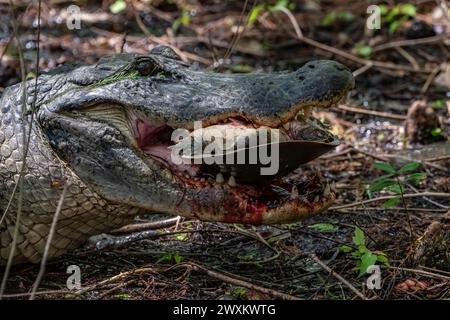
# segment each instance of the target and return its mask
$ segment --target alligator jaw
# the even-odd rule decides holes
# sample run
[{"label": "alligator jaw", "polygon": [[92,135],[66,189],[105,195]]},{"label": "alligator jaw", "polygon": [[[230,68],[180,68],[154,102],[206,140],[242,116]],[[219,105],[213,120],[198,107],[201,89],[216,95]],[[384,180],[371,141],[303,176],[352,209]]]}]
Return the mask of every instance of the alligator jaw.
[{"label": "alligator jaw", "polygon": [[[218,221],[232,223],[265,224],[286,223],[301,220],[313,214],[321,212],[330,206],[334,201],[335,195],[331,190],[330,185],[321,180],[319,173],[310,174],[307,178],[291,172],[281,175],[265,177],[263,180],[240,176],[239,172],[245,172],[246,168],[239,170],[240,165],[232,166],[210,166],[190,164],[175,165],[170,160],[170,147],[167,140],[173,130],[170,126],[162,124],[151,124],[149,119],[140,118],[134,114],[132,120],[136,144],[146,160],[153,164],[157,163],[166,174],[176,184],[187,191],[187,195],[182,204],[172,209],[169,213],[198,218],[205,221]],[[315,133],[316,137],[307,137],[309,141],[304,136],[301,144],[287,151],[298,154],[307,153],[309,161],[332,149],[338,145],[338,140],[322,126],[312,121],[310,107],[301,106],[301,109],[290,113],[281,124],[273,129],[282,129],[290,139],[294,139],[291,127],[303,125]],[[241,117],[230,117],[221,120],[218,124],[208,118],[204,121],[210,124],[206,129],[212,126],[232,123],[233,127],[239,124],[254,128],[261,126]],[[331,100],[320,107],[329,107],[335,100]],[[198,197],[191,197],[194,193]]]}]

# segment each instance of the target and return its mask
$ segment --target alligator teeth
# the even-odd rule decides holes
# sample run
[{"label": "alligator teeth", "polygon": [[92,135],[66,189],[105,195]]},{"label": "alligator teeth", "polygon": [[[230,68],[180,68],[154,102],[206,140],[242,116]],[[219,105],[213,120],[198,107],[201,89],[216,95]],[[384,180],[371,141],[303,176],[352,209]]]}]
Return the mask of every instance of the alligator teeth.
[{"label": "alligator teeth", "polygon": [[296,186],[295,185],[292,187],[291,194],[291,199],[297,199],[299,196],[298,190]]},{"label": "alligator teeth", "polygon": [[230,175],[234,177],[237,175],[236,168],[235,167],[231,167],[231,170]]},{"label": "alligator teeth", "polygon": [[236,181],[234,177],[235,176],[230,176],[229,180],[228,181],[228,185],[232,187],[236,187]]},{"label": "alligator teeth", "polygon": [[217,173],[216,178],[216,182],[221,184],[225,181],[223,176],[222,173]]},{"label": "alligator teeth", "polygon": [[222,173],[226,173],[228,171],[226,167],[223,165],[219,165],[220,172]]},{"label": "alligator teeth", "polygon": [[319,202],[319,196],[317,195],[314,199],[313,203],[314,201],[314,203]]},{"label": "alligator teeth", "polygon": [[329,183],[327,181],[327,183],[324,189],[324,193],[323,191],[325,197],[328,197],[329,196],[331,191],[331,187]]}]

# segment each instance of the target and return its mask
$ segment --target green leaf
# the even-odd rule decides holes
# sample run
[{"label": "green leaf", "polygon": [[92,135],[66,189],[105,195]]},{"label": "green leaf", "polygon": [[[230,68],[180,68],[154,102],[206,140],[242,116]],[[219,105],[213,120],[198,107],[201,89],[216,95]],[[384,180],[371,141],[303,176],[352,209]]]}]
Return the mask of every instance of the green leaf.
[{"label": "green leaf", "polygon": [[354,251],[354,249],[352,247],[344,245],[340,246],[339,249],[345,253],[348,253]]},{"label": "green leaf", "polygon": [[318,223],[316,224],[310,225],[307,227],[311,228],[316,229],[322,232],[336,232],[338,229],[338,227],[332,224],[326,223]]},{"label": "green leaf", "polygon": [[126,3],[124,0],[117,0],[112,4],[111,4],[109,8],[112,14],[117,14],[126,9],[127,4]]},{"label": "green leaf", "polygon": [[246,289],[241,287],[240,287],[233,289],[232,293],[232,297],[233,295],[234,297],[239,299],[240,298],[245,298],[247,293]]},{"label": "green leaf", "polygon": [[333,12],[335,11],[329,13],[322,19],[321,24],[323,26],[329,26],[333,24],[336,21],[337,17],[336,12]]},{"label": "green leaf", "polygon": [[335,12],[337,11],[333,11],[329,13],[322,19],[321,24],[323,26],[329,26],[336,22],[338,20],[348,22],[352,21],[355,17],[351,12],[347,11],[343,11]]},{"label": "green leaf", "polygon": [[377,261],[378,261],[383,264],[389,267],[390,267],[390,265],[387,257],[383,254],[379,254],[375,256],[377,256]]},{"label": "green leaf", "polygon": [[388,10],[386,18],[385,18],[387,22],[392,22],[396,16],[400,13],[400,10],[398,6],[396,6],[389,10]]},{"label": "green leaf", "polygon": [[377,260],[377,255],[376,255],[369,251],[368,251],[363,255],[361,257],[361,263],[359,267],[359,273],[358,278],[365,274],[367,271],[368,267],[369,267],[375,264]]},{"label": "green leaf", "polygon": [[374,168],[382,170],[389,173],[396,173],[396,171],[394,167],[392,167],[392,165],[388,163],[380,162],[375,162],[373,165]]},{"label": "green leaf", "polygon": [[442,109],[446,107],[446,104],[444,100],[442,99],[438,100],[433,100],[431,104],[432,108],[437,109]]},{"label": "green leaf", "polygon": [[379,4],[380,14],[383,16],[387,14],[388,13],[388,9],[387,9],[386,5],[381,4],[380,6]]},{"label": "green leaf", "polygon": [[173,258],[174,258],[175,263],[178,264],[182,261],[182,256],[178,255],[180,254],[175,254]]},{"label": "green leaf", "polygon": [[393,185],[397,184],[397,181],[396,181],[392,179],[385,179],[387,180],[382,180],[377,183],[373,185],[369,188],[370,192],[373,193],[380,191]]},{"label": "green leaf", "polygon": [[395,32],[398,28],[400,24],[399,21],[394,21],[390,23],[388,31],[391,35],[395,33]]},{"label": "green leaf", "polygon": [[365,58],[369,57],[372,53],[372,48],[370,46],[364,45],[357,45],[356,47],[356,51],[358,55]]},{"label": "green leaf", "polygon": [[174,21],[172,25],[172,30],[176,33],[181,25],[188,26],[190,22],[190,14],[188,10],[184,9],[183,10],[181,16]]},{"label": "green leaf", "polygon": [[248,21],[247,24],[250,25],[254,24],[256,21],[259,15],[264,8],[264,6],[265,5],[259,4],[255,6],[254,6],[252,10],[250,12],[248,17]]},{"label": "green leaf", "polygon": [[416,14],[417,10],[415,5],[408,3],[404,4],[403,3],[400,7],[400,12],[404,15],[412,17],[416,16]]},{"label": "green leaf", "polygon": [[156,264],[163,262],[170,262],[172,260],[173,254],[169,253],[162,255],[156,262]]},{"label": "green leaf", "polygon": [[176,235],[176,239],[180,241],[184,241],[187,237],[187,233],[181,233]]},{"label": "green leaf", "polygon": [[293,10],[295,5],[287,0],[278,0],[273,6],[269,6],[269,11],[274,12],[284,8],[286,9]]},{"label": "green leaf", "polygon": [[338,19],[348,22],[349,22],[355,19],[355,18],[354,14],[348,11],[341,11],[340,13],[339,11],[337,15]]},{"label": "green leaf", "polygon": [[441,128],[433,128],[431,131],[431,135],[434,137],[438,137],[443,135],[443,132]]},{"label": "green leaf", "polygon": [[410,162],[401,167],[398,171],[398,173],[404,173],[413,171],[417,169],[421,164],[416,162]]},{"label": "green leaf", "polygon": [[369,251],[370,251],[365,245],[361,245],[358,247],[358,251],[362,254],[364,254]]},{"label": "green leaf", "polygon": [[399,197],[394,197],[396,198],[392,198],[383,203],[383,207],[386,209],[388,209],[398,204],[398,203],[400,199]]},{"label": "green leaf", "polygon": [[426,174],[424,173],[415,173],[408,175],[405,180],[415,183],[426,178]]},{"label": "green leaf", "polygon": [[190,22],[190,15],[188,11],[186,10],[184,10],[180,19],[181,24],[185,26],[188,26]]},{"label": "green leaf", "polygon": [[352,239],[353,242],[356,246],[360,246],[365,245],[365,237],[364,233],[359,227],[355,227],[354,235]]},{"label": "green leaf", "polygon": [[384,179],[391,177],[395,175],[395,173],[388,173],[390,174],[383,175],[371,181],[371,185],[372,185],[382,180],[386,180]]},{"label": "green leaf", "polygon": [[392,192],[397,194],[401,194],[404,193],[404,187],[400,184],[396,183],[396,184],[389,186],[388,189]]}]

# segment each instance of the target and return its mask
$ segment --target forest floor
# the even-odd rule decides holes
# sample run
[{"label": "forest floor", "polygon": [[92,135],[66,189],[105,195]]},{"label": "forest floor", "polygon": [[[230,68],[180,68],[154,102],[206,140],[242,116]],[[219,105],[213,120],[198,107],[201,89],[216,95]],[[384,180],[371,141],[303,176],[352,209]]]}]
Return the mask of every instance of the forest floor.
[{"label": "forest floor", "polygon": [[[300,172],[317,171],[336,186],[337,200],[329,210],[308,220],[289,225],[265,226],[230,225],[182,219],[159,230],[159,235],[121,247],[98,250],[82,248],[48,262],[45,275],[38,290],[38,299],[392,299],[450,299],[450,143],[450,12],[446,1],[413,1],[383,7],[380,30],[369,30],[365,27],[368,16],[366,2],[345,0],[311,1],[132,1],[124,1],[74,2],[81,10],[81,29],[69,30],[66,23],[70,1],[43,1],[40,41],[39,73],[65,63],[94,63],[101,56],[123,52],[145,53],[155,46],[163,44],[175,47],[186,61],[217,72],[239,72],[293,70],[312,59],[334,59],[346,64],[355,73],[356,85],[345,103],[331,109],[314,111],[341,139],[341,144],[336,150],[300,168]],[[11,28],[11,18],[7,1],[0,1],[0,92],[21,79],[17,47]],[[35,66],[37,23],[37,2],[14,1],[28,77],[36,76]],[[39,265],[19,265],[12,268],[5,297],[26,299],[39,271]],[[66,289],[67,268],[75,264],[82,269],[82,290],[75,291]],[[390,171],[391,167],[405,171],[396,173],[400,185],[377,189],[373,181]],[[379,266],[372,275],[361,272],[369,263]],[[370,288],[371,280],[380,275],[379,289]],[[140,221],[155,220],[155,216],[144,216]]]}]

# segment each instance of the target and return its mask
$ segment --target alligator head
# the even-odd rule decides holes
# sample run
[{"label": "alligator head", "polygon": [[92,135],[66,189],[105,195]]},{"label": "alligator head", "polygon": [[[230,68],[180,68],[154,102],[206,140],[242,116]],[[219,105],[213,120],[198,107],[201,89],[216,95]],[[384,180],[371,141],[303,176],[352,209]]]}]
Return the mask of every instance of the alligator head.
[{"label": "alligator head", "polygon": [[[257,224],[284,223],[298,220],[327,208],[335,198],[329,187],[317,177],[292,174],[293,169],[335,147],[339,141],[311,116],[311,107],[329,107],[338,102],[354,85],[354,79],[348,69],[334,61],[313,61],[290,73],[219,74],[196,71],[186,65],[167,47],[159,47],[146,56],[124,54],[100,60],[97,65],[78,68],[65,75],[69,83],[56,94],[48,96],[40,105],[37,116],[40,127],[55,152],[91,189],[110,202],[125,204],[143,209],[196,218],[203,220]],[[204,130],[210,128],[254,128],[279,129],[283,138],[279,144],[279,170],[274,175],[258,176],[258,165],[216,165],[176,163],[171,159],[171,151],[177,141],[173,141],[173,133],[180,128],[192,134],[196,121],[200,121]]]}]

